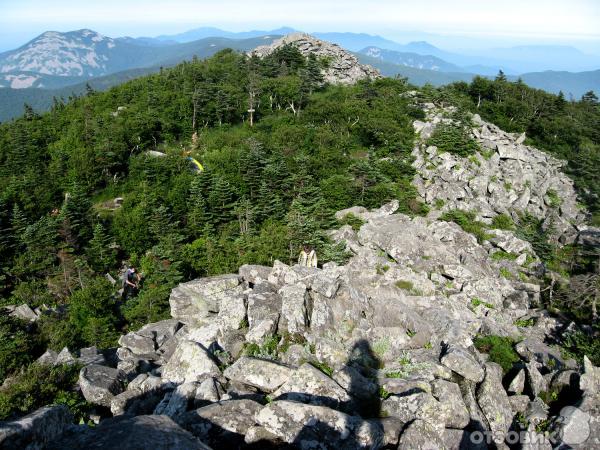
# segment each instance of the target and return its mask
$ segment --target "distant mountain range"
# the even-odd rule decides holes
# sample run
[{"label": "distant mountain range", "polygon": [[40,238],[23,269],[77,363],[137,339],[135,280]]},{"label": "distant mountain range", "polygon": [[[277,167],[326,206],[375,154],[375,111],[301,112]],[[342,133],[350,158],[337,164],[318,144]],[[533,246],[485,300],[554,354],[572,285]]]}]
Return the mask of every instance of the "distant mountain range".
[{"label": "distant mountain range", "polygon": [[[225,48],[246,52],[296,30],[286,27],[274,30],[257,30],[239,33],[204,27],[174,35],[134,38],[130,37],[110,38],[88,29],[63,33],[52,31],[46,32],[17,49],[0,54],[0,122],[21,114],[24,102],[39,110],[48,109],[54,97],[63,98],[84,92],[87,83],[99,91],[136,77],[173,65],[193,57],[206,58]],[[600,58],[587,55],[572,47],[556,46],[524,46],[505,49],[492,49],[484,55],[448,52],[423,41],[402,44],[377,36],[358,33],[319,32],[312,34],[321,39],[332,42],[354,52],[361,62],[376,67],[386,76],[404,75],[415,85],[429,83],[437,86],[457,81],[469,81],[476,75],[495,76],[501,68],[512,79],[519,77],[529,85],[556,93],[561,90],[568,96],[578,98],[590,89],[600,93],[600,70],[584,70],[600,67]],[[563,69],[583,70],[577,73]]]}]

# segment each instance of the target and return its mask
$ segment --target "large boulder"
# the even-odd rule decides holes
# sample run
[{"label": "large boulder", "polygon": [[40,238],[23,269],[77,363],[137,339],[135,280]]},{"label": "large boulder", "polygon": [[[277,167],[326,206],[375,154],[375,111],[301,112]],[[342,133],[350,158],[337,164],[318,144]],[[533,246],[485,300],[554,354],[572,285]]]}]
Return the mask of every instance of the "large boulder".
[{"label": "large boulder", "polygon": [[189,382],[200,381],[208,376],[219,375],[220,371],[218,366],[212,356],[202,344],[189,340],[183,340],[178,345],[174,353],[166,364],[163,366],[162,375],[163,380],[177,384]]},{"label": "large boulder", "polygon": [[444,437],[440,430],[433,425],[426,421],[417,419],[410,423],[404,430],[400,438],[398,450],[446,450],[447,448],[444,442]]},{"label": "large boulder", "polygon": [[470,416],[462,397],[460,387],[455,383],[441,379],[436,379],[431,383],[433,396],[439,401],[440,409],[440,415],[444,417],[444,421],[446,428],[464,429],[469,424]]},{"label": "large boulder", "polygon": [[253,386],[265,392],[273,392],[285,383],[291,376],[293,371],[289,367],[272,361],[248,357],[242,357],[224,371],[223,375],[230,380],[248,385]]},{"label": "large boulder", "polygon": [[83,395],[87,401],[93,404],[110,408],[113,397],[123,392],[125,384],[125,376],[123,372],[117,369],[95,364],[92,364],[81,369],[79,376],[79,385]]},{"label": "large boulder", "polygon": [[279,329],[291,333],[305,333],[309,324],[309,320],[312,310],[312,306],[311,299],[305,285],[301,283],[290,285],[286,285],[279,290],[282,299],[281,316],[279,323]]},{"label": "large boulder", "polygon": [[344,406],[348,407],[351,398],[348,394],[339,384],[324,373],[309,363],[305,363],[300,368],[293,372],[291,376],[280,388],[273,392],[272,397],[277,400],[290,400],[304,403],[308,403],[327,406],[338,409]]},{"label": "large boulder", "polygon": [[463,348],[455,346],[450,346],[443,355],[440,360],[442,364],[466,379],[475,382],[480,382],[484,379],[485,373],[483,368],[473,355]]},{"label": "large boulder", "polygon": [[262,409],[262,405],[252,400],[247,399],[223,401],[191,411],[178,419],[180,424],[201,440],[216,448],[237,448],[244,443],[244,437],[250,427],[255,426],[255,416]]},{"label": "large boulder", "polygon": [[256,421],[268,431],[279,438],[284,442],[302,448],[309,448],[317,443],[326,443],[331,448],[360,449],[379,448],[383,440],[383,431],[377,424],[366,421],[359,417],[351,416],[339,411],[322,406],[310,405],[288,401],[276,401],[264,407],[256,416]]},{"label": "large boulder", "polygon": [[477,393],[477,401],[486,419],[493,434],[493,438],[495,442],[499,443],[503,442],[511,424],[513,417],[512,408],[502,384],[502,368],[498,365],[494,363],[486,363],[485,377],[482,383],[478,386]]},{"label": "large boulder", "polygon": [[186,283],[182,283],[172,290],[169,300],[171,308],[171,316],[185,324],[192,325],[202,324],[207,322],[219,312],[220,306],[222,301],[228,298],[243,293],[243,287],[237,274],[230,274],[195,280]]},{"label": "large boulder", "polygon": [[21,418],[11,422],[0,422],[0,448],[7,450],[30,449],[39,449],[44,447],[44,445],[61,435],[72,422],[73,418],[68,408],[62,404],[58,406],[47,406],[39,409]]},{"label": "large boulder", "polygon": [[130,418],[125,416],[103,421],[99,426],[69,434],[53,442],[45,448],[49,450],[80,449],[126,450],[145,450],[149,449],[162,450],[211,450],[190,433],[179,426],[170,417],[159,415],[142,415]]}]

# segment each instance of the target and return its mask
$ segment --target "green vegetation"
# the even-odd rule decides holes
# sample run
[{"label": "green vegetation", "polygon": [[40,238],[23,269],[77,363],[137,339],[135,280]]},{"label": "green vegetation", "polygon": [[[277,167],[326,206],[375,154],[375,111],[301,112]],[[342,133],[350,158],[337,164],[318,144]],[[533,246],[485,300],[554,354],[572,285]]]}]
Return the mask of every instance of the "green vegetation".
[{"label": "green vegetation", "polygon": [[482,305],[489,309],[494,309],[494,305],[488,302],[486,302],[482,300],[479,298],[476,297],[471,300],[471,304],[472,308],[476,308],[481,305]]},{"label": "green vegetation", "polygon": [[361,226],[366,222],[352,213],[347,213],[342,219],[338,221],[340,225],[341,226],[346,225],[350,225],[354,231],[359,231]]},{"label": "green vegetation", "polygon": [[471,136],[469,127],[460,124],[452,123],[442,123],[437,125],[432,135],[427,141],[427,145],[436,146],[440,152],[448,152],[459,156],[466,157],[472,155],[479,150],[479,146],[473,137]]},{"label": "green vegetation", "polygon": [[474,235],[479,243],[481,243],[492,236],[486,232],[488,226],[482,222],[476,220],[476,213],[472,211],[467,211],[455,209],[446,212],[439,218],[442,220],[454,222],[460,226],[465,231]]},{"label": "green vegetation", "polygon": [[312,361],[310,364],[312,365],[328,376],[331,377],[333,373],[333,369],[325,363],[317,361]]},{"label": "green vegetation", "polygon": [[558,193],[554,190],[551,189],[546,192],[546,196],[547,196],[549,201],[549,205],[553,208],[559,208],[562,203],[562,199],[559,197]]},{"label": "green vegetation", "polygon": [[475,347],[481,352],[489,354],[490,361],[498,363],[502,368],[505,375],[512,368],[514,364],[520,360],[519,356],[514,349],[514,342],[511,338],[491,335],[477,337],[474,341]]},{"label": "green vegetation", "polygon": [[5,420],[17,415],[23,414],[47,404],[58,403],[77,403],[77,409],[83,408],[82,399],[71,391],[78,379],[79,367],[73,365],[53,366],[44,366],[33,363],[20,373],[6,386],[0,387],[0,420]]},{"label": "green vegetation", "polygon": [[528,319],[517,319],[514,323],[516,326],[521,327],[531,327],[535,325],[535,320],[534,318],[530,318]]},{"label": "green vegetation", "polygon": [[518,255],[506,252],[502,250],[497,251],[491,255],[491,259],[495,261],[509,260],[513,261],[517,259]]},{"label": "green vegetation", "polygon": [[505,214],[499,214],[492,219],[491,227],[492,229],[513,230],[515,229],[515,225],[512,219],[509,215]]}]

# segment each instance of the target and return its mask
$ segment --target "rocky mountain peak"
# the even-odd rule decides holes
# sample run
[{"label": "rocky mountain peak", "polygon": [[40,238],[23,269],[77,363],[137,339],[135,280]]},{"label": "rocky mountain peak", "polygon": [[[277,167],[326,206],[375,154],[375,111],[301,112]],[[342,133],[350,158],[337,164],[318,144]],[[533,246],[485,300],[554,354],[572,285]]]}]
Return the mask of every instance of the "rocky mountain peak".
[{"label": "rocky mountain peak", "polygon": [[65,33],[50,31],[44,33],[18,49],[3,54],[0,58],[0,73],[13,72],[26,72],[60,76],[95,76],[105,74],[107,70],[107,63],[110,58],[110,50],[116,46],[114,40],[91,30],[84,29]]},{"label": "rocky mountain peak", "polygon": [[325,41],[319,39],[305,33],[297,32],[285,36],[277,40],[270,45],[260,46],[253,50],[252,53],[262,58],[268,56],[277,49],[286,45],[294,45],[305,56],[313,54],[320,58],[325,59],[329,61],[329,66],[323,72],[326,82],[334,84],[353,84],[362,79],[375,79],[381,77],[379,71],[368,65],[364,65],[360,64],[355,56],[338,45]]}]

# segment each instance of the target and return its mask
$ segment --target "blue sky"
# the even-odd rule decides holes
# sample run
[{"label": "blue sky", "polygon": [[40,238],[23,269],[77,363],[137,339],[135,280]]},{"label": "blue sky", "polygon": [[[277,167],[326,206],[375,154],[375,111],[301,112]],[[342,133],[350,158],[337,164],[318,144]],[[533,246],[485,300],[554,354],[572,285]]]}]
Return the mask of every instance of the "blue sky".
[{"label": "blue sky", "polygon": [[573,44],[590,51],[600,44],[600,0],[379,0],[310,0],[298,1],[276,0],[176,0],[164,1],[142,0],[0,0],[0,51],[13,48],[49,29],[61,31],[84,28],[90,28],[113,37],[125,35],[146,36],[180,32],[199,26],[213,26],[235,31],[276,28],[284,25],[307,31],[351,31],[377,34],[405,42],[413,31],[431,33],[440,39],[447,38],[448,46],[482,45],[489,42],[495,45],[536,42]]}]

